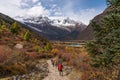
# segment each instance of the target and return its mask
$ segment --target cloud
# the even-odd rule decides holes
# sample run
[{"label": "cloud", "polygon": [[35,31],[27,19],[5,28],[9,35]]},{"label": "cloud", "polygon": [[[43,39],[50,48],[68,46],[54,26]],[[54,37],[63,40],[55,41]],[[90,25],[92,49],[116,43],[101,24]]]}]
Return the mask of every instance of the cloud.
[{"label": "cloud", "polygon": [[54,3],[51,7],[51,9],[49,9],[49,11],[52,17],[53,16],[62,16],[63,14],[61,8],[59,7],[55,4]]},{"label": "cloud", "polygon": [[75,20],[80,21],[88,25],[90,21],[91,20],[97,15],[101,13],[101,12],[95,9],[83,9],[81,10],[76,12],[72,11],[68,11],[68,12],[63,14],[67,17],[69,17]]},{"label": "cloud", "polygon": [[66,16],[64,17],[69,17],[77,21],[80,21],[87,25],[89,24],[90,20],[91,20],[97,15],[101,13],[104,9],[102,8],[90,8],[86,9],[74,10],[75,9],[74,6],[73,2],[69,2],[71,1],[67,2],[67,4],[63,7],[61,13],[62,11],[62,15]]},{"label": "cloud", "polygon": [[40,0],[32,0],[33,3],[35,3],[39,1]]},{"label": "cloud", "polygon": [[[23,0],[25,1],[21,0],[11,0],[13,1],[7,0],[3,0],[5,1],[1,1],[0,4],[0,12],[8,15],[12,17],[14,17],[20,15],[32,15],[36,16],[41,15],[49,15],[49,10],[48,10],[41,5],[41,2],[37,2],[40,0],[30,0],[32,1],[28,0]],[[35,3],[37,4],[34,4]]]},{"label": "cloud", "polygon": [[31,15],[36,16],[45,15],[49,15],[49,11],[43,7],[42,7],[41,3],[38,3],[38,4],[27,10],[27,15],[29,15],[33,16]]},{"label": "cloud", "polygon": [[21,2],[21,7],[26,8],[24,7],[29,7],[29,5],[27,3]]},{"label": "cloud", "polygon": [[11,0],[13,1],[9,0],[2,0],[4,1],[0,1],[0,12],[6,14],[10,16],[14,16],[20,13],[21,14],[25,13],[23,12],[25,11],[20,9],[21,3],[20,4],[21,0]]},{"label": "cloud", "polygon": [[90,21],[91,20],[97,15],[101,13],[101,12],[93,8],[94,9],[85,9],[80,11],[80,12],[74,14],[78,15],[74,17],[76,18],[77,16],[77,20],[81,21],[88,25]]}]

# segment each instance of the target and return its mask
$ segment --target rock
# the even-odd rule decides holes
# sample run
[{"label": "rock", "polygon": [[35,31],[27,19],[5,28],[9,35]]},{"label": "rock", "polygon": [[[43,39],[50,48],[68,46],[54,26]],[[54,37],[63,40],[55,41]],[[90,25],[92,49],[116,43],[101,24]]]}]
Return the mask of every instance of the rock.
[{"label": "rock", "polygon": [[16,43],[15,48],[19,49],[23,49],[23,45],[21,44],[17,44]]},{"label": "rock", "polygon": [[47,63],[41,64],[40,63],[35,66],[37,69],[38,70],[41,72],[48,72],[48,64]]},{"label": "rock", "polygon": [[20,80],[18,75],[12,77],[13,79],[14,80]]},{"label": "rock", "polygon": [[25,74],[21,76],[21,78],[25,78],[27,76]]},{"label": "rock", "polygon": [[47,68],[48,66],[48,64],[46,63],[42,65],[43,67]]},{"label": "rock", "polygon": [[71,67],[66,66],[64,70],[66,75],[69,75],[71,73],[72,69]]},{"label": "rock", "polygon": [[27,74],[20,75],[18,76],[19,75],[13,76],[13,80],[41,80],[47,76],[48,76],[48,70],[49,72],[48,68],[48,64],[45,62],[38,62],[37,64],[36,62],[34,69]]}]

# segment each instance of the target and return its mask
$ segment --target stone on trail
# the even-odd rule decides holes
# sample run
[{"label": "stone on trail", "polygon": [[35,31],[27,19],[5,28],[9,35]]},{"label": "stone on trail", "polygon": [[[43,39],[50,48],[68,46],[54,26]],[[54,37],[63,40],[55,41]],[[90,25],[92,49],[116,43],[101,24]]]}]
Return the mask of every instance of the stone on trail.
[{"label": "stone on trail", "polygon": [[23,45],[21,44],[17,44],[16,43],[15,48],[20,49],[24,48],[23,47]]}]

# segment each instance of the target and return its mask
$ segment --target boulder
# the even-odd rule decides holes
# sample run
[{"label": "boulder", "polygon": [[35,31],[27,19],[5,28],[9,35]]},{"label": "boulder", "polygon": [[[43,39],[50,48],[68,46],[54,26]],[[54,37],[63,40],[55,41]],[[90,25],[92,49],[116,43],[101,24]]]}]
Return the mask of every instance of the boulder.
[{"label": "boulder", "polygon": [[21,44],[17,44],[16,43],[15,48],[19,49],[23,49],[23,45]]}]

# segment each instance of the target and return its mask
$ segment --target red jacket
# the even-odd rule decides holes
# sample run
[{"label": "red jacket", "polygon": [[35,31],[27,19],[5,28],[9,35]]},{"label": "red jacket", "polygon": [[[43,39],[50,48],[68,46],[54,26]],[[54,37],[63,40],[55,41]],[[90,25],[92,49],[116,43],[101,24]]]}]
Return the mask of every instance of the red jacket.
[{"label": "red jacket", "polygon": [[63,66],[62,64],[58,64],[58,70],[62,70]]}]

